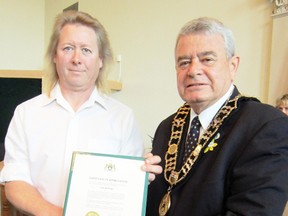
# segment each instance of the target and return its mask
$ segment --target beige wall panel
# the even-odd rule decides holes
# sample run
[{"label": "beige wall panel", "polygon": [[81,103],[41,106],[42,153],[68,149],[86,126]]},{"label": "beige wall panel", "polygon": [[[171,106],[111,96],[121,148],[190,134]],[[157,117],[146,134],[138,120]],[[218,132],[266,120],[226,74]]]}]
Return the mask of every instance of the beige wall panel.
[{"label": "beige wall panel", "polygon": [[277,98],[285,93],[288,93],[288,12],[281,16],[277,16],[273,18],[273,27],[272,42],[271,59],[271,63],[269,85],[269,103],[274,105]]}]

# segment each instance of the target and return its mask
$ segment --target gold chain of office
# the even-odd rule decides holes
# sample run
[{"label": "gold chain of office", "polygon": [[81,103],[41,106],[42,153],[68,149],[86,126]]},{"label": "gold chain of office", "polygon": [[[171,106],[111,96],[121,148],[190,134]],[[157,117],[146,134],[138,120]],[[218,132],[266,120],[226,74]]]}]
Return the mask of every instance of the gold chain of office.
[{"label": "gold chain of office", "polygon": [[164,176],[167,182],[172,186],[176,185],[180,181],[185,178],[188,173],[197,159],[201,151],[207,144],[210,138],[216,133],[218,129],[222,124],[225,119],[231,114],[231,112],[237,108],[237,101],[241,96],[239,93],[234,99],[228,100],[224,106],[220,109],[210,124],[207,129],[198,141],[198,142],[195,148],[182,166],[180,170],[176,172],[176,164],[178,152],[178,148],[182,135],[185,122],[190,110],[190,106],[186,103],[181,107],[178,110],[176,114],[172,123],[171,134],[168,146],[168,149],[165,155],[165,161]]}]

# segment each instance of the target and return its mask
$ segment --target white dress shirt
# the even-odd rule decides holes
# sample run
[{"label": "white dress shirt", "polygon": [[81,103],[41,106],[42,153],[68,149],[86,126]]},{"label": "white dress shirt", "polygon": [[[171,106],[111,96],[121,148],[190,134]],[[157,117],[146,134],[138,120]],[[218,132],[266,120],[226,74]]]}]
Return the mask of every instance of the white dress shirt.
[{"label": "white dress shirt", "polygon": [[[200,137],[208,127],[211,122],[219,110],[223,105],[230,97],[233,92],[234,88],[235,88],[233,84],[232,84],[227,92],[215,103],[211,106],[204,110],[199,114],[199,120],[201,124]],[[188,125],[192,125],[191,124],[192,119],[196,116],[196,113],[191,108],[190,117],[190,124]]]},{"label": "white dress shirt", "polygon": [[137,128],[132,110],[119,102],[109,97],[99,94],[96,87],[88,100],[75,113],[61,93],[60,88],[57,84],[52,92],[50,98],[45,94],[40,95],[23,103],[16,108],[15,112],[10,124],[5,141],[6,154],[4,160],[4,167],[1,173],[1,182],[5,181],[22,180],[36,187],[44,198],[55,205],[63,207],[65,196],[71,160],[73,151],[80,151],[111,154],[124,155],[143,156],[144,150],[144,144]]}]

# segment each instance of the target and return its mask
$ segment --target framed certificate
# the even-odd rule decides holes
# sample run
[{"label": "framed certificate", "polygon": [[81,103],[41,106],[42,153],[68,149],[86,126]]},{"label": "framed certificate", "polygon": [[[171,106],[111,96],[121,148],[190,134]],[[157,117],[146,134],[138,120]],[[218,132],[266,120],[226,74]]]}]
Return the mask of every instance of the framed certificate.
[{"label": "framed certificate", "polygon": [[64,216],[145,216],[146,208],[147,191],[148,183],[148,174],[140,169],[143,164],[145,158],[137,157],[112,155],[104,154],[80,152],[74,152],[71,165],[67,189],[64,207]]}]

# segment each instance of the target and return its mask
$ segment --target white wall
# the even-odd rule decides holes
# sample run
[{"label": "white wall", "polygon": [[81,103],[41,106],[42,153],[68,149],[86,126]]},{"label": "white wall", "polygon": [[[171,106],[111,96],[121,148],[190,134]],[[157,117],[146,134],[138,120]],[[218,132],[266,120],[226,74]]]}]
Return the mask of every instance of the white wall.
[{"label": "white wall", "polygon": [[0,38],[0,69],[3,70],[3,69],[36,70],[42,69],[43,65],[44,41],[44,32],[45,28],[44,15],[44,0],[0,0],[0,27],[1,31]]},{"label": "white wall", "polygon": [[[223,0],[219,1],[203,0],[183,0],[179,1],[173,0],[147,0],[143,1],[137,0],[79,0],[79,9],[90,13],[101,21],[108,31],[115,55],[122,55],[122,74],[123,90],[112,95],[119,100],[128,105],[134,110],[145,140],[146,145],[150,146],[150,139],[148,135],[152,136],[159,122],[175,111],[183,103],[177,94],[174,64],[174,45],[176,36],[182,25],[191,19],[201,16],[211,16],[219,19],[234,30],[236,39],[237,51],[241,58],[241,63],[236,83],[242,93],[258,97],[265,102],[268,97],[270,50],[272,26],[272,20],[270,16],[272,8],[268,0],[243,0],[239,1]],[[75,3],[77,1],[65,0],[58,1],[52,0],[0,0],[0,25],[1,29],[0,41],[1,59],[0,68],[42,69],[43,41],[47,45],[55,15],[59,13],[65,8]],[[117,77],[114,70],[111,77]],[[3,35],[2,30],[10,32]],[[45,31],[43,18],[45,13]],[[16,21],[11,20],[16,16]]]}]

